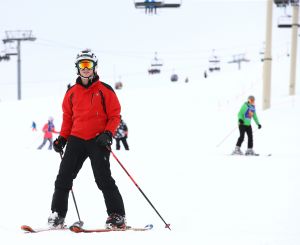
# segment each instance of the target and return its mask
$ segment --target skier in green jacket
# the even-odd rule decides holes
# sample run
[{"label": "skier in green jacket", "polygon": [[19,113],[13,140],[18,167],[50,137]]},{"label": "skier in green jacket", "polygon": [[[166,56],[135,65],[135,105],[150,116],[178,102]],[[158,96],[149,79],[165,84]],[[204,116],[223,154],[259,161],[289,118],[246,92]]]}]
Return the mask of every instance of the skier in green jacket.
[{"label": "skier in green jacket", "polygon": [[260,130],[262,126],[259,121],[256,113],[255,104],[255,97],[251,95],[248,97],[248,101],[243,104],[238,114],[238,118],[239,128],[240,135],[237,141],[235,149],[232,154],[236,154],[243,155],[243,153],[240,148],[244,140],[245,133],[247,134],[248,138],[248,148],[245,154],[248,155],[258,155],[253,150],[253,134],[251,124],[252,117]]}]

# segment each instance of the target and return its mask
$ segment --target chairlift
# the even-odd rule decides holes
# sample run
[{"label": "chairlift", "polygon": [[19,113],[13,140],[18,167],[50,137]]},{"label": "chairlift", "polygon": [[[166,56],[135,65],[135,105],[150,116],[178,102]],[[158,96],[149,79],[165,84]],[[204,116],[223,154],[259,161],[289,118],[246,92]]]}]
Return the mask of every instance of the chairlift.
[{"label": "chairlift", "polygon": [[159,74],[161,71],[161,70],[157,68],[152,68],[151,66],[148,70],[149,75]]},{"label": "chairlift", "polygon": [[177,82],[178,80],[178,75],[174,73],[173,75],[172,73],[170,80],[173,82]]},{"label": "chairlift", "polygon": [[227,63],[236,63],[238,64],[238,68],[240,71],[241,67],[241,63],[244,62],[250,62],[250,60],[245,58],[245,54],[236,54],[238,55],[233,55],[233,60],[232,60]]},{"label": "chairlift", "polygon": [[285,6],[289,5],[290,0],[273,0],[275,5],[278,7],[287,7]]},{"label": "chairlift", "polygon": [[161,59],[157,58],[157,52],[155,52],[155,55],[153,60],[152,60],[150,68],[148,69],[148,73],[152,75],[153,74],[159,74],[161,70],[161,68],[163,65],[163,61]]},{"label": "chairlift", "polygon": [[294,6],[299,6],[299,0],[290,0],[291,5]]},{"label": "chairlift", "polygon": [[1,55],[0,53],[0,61],[4,60],[5,61],[9,61],[10,60],[10,56],[7,54]]},{"label": "chairlift", "polygon": [[163,65],[163,61],[161,59],[157,58],[157,52],[155,52],[155,54],[154,58],[151,63],[151,66],[154,67],[162,67]]},{"label": "chairlift", "polygon": [[209,71],[211,72],[216,71],[220,71],[220,60],[216,55],[212,55],[210,59],[209,60]]},{"label": "chairlift", "polygon": [[208,61],[209,62],[209,66],[208,70],[211,72],[216,71],[220,71],[220,60],[218,56],[216,55],[215,54],[215,49],[213,49],[212,52],[212,54]]},{"label": "chairlift", "polygon": [[122,89],[123,88],[123,84],[120,80],[119,82],[116,82],[115,85],[115,89],[118,90]]},{"label": "chairlift", "polygon": [[260,58],[261,62],[264,62],[265,48],[265,43],[263,43],[263,47],[259,52],[260,57],[261,55],[261,60]]},{"label": "chairlift", "polygon": [[150,0],[147,0],[143,1],[134,1],[135,8],[140,9],[145,9],[145,13],[148,14],[156,14],[158,8],[179,8],[181,5],[181,1],[177,3],[166,3],[163,1]]},{"label": "chairlift", "polygon": [[278,19],[278,23],[277,24],[278,28],[291,28],[292,26],[292,18],[291,18],[292,16],[287,14],[282,16],[281,15]]}]

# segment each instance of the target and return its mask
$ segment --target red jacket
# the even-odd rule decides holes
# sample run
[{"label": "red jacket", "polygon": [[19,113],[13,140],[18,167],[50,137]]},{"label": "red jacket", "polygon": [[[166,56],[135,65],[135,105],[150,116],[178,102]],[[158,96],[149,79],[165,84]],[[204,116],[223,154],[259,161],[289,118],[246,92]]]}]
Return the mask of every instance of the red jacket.
[{"label": "red jacket", "polygon": [[82,86],[80,77],[77,79],[77,83],[68,90],[65,95],[62,106],[63,112],[63,120],[60,135],[67,139],[70,135],[78,137],[82,139],[87,140],[94,138],[102,132],[107,130],[114,134],[115,131],[120,122],[120,113],[121,109],[120,104],[116,95],[112,88],[108,85],[100,81],[98,75],[89,86]]},{"label": "red jacket", "polygon": [[44,133],[44,138],[49,139],[51,139],[53,136],[52,132],[53,133],[60,133],[56,131],[55,130],[54,125],[50,128],[50,132],[49,129],[49,123],[46,123],[43,128],[42,130]]}]

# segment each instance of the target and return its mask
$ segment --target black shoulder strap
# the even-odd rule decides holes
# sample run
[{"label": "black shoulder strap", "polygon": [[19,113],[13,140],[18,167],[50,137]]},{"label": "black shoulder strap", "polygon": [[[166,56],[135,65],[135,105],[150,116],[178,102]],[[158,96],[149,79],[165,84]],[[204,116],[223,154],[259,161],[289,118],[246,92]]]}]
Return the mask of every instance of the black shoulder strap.
[{"label": "black shoulder strap", "polygon": [[[99,88],[99,93],[101,96],[102,103],[103,107],[105,113],[107,114],[106,107],[105,98],[103,93]],[[115,93],[114,89],[109,85],[103,82],[100,83],[103,85],[108,89],[114,93]]]},{"label": "black shoulder strap", "polygon": [[114,89],[109,85],[103,82],[101,82],[103,85],[114,93],[115,93]]},{"label": "black shoulder strap", "polygon": [[103,93],[100,89],[99,91],[99,95],[100,94],[103,107],[105,114],[107,114],[105,100]]},{"label": "black shoulder strap", "polygon": [[74,84],[69,86],[68,85],[66,93],[74,86],[76,85]]}]

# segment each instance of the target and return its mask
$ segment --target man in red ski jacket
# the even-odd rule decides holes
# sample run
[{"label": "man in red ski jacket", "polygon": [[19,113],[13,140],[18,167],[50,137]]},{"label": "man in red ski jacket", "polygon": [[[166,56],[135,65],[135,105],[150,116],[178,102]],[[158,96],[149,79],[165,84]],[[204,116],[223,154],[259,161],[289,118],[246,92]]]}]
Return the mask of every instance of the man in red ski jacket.
[{"label": "man in red ski jacket", "polygon": [[123,228],[126,226],[125,211],[123,200],[118,188],[111,174],[109,158],[110,154],[110,147],[112,143],[112,136],[120,122],[120,114],[121,108],[117,96],[110,86],[100,81],[96,71],[98,61],[95,55],[89,50],[83,50],[77,56],[75,64],[79,75],[74,85],[67,90],[62,104],[63,118],[60,135],[54,142],[54,150],[62,154],[66,144],[65,153],[62,158],[59,171],[55,183],[55,188],[52,200],[51,208],[52,212],[48,220],[48,226],[55,228],[63,228],[68,208],[68,198],[73,182],[86,159],[90,158],[92,168],[97,186],[102,191],[106,206],[108,217],[106,221],[106,228]]}]

